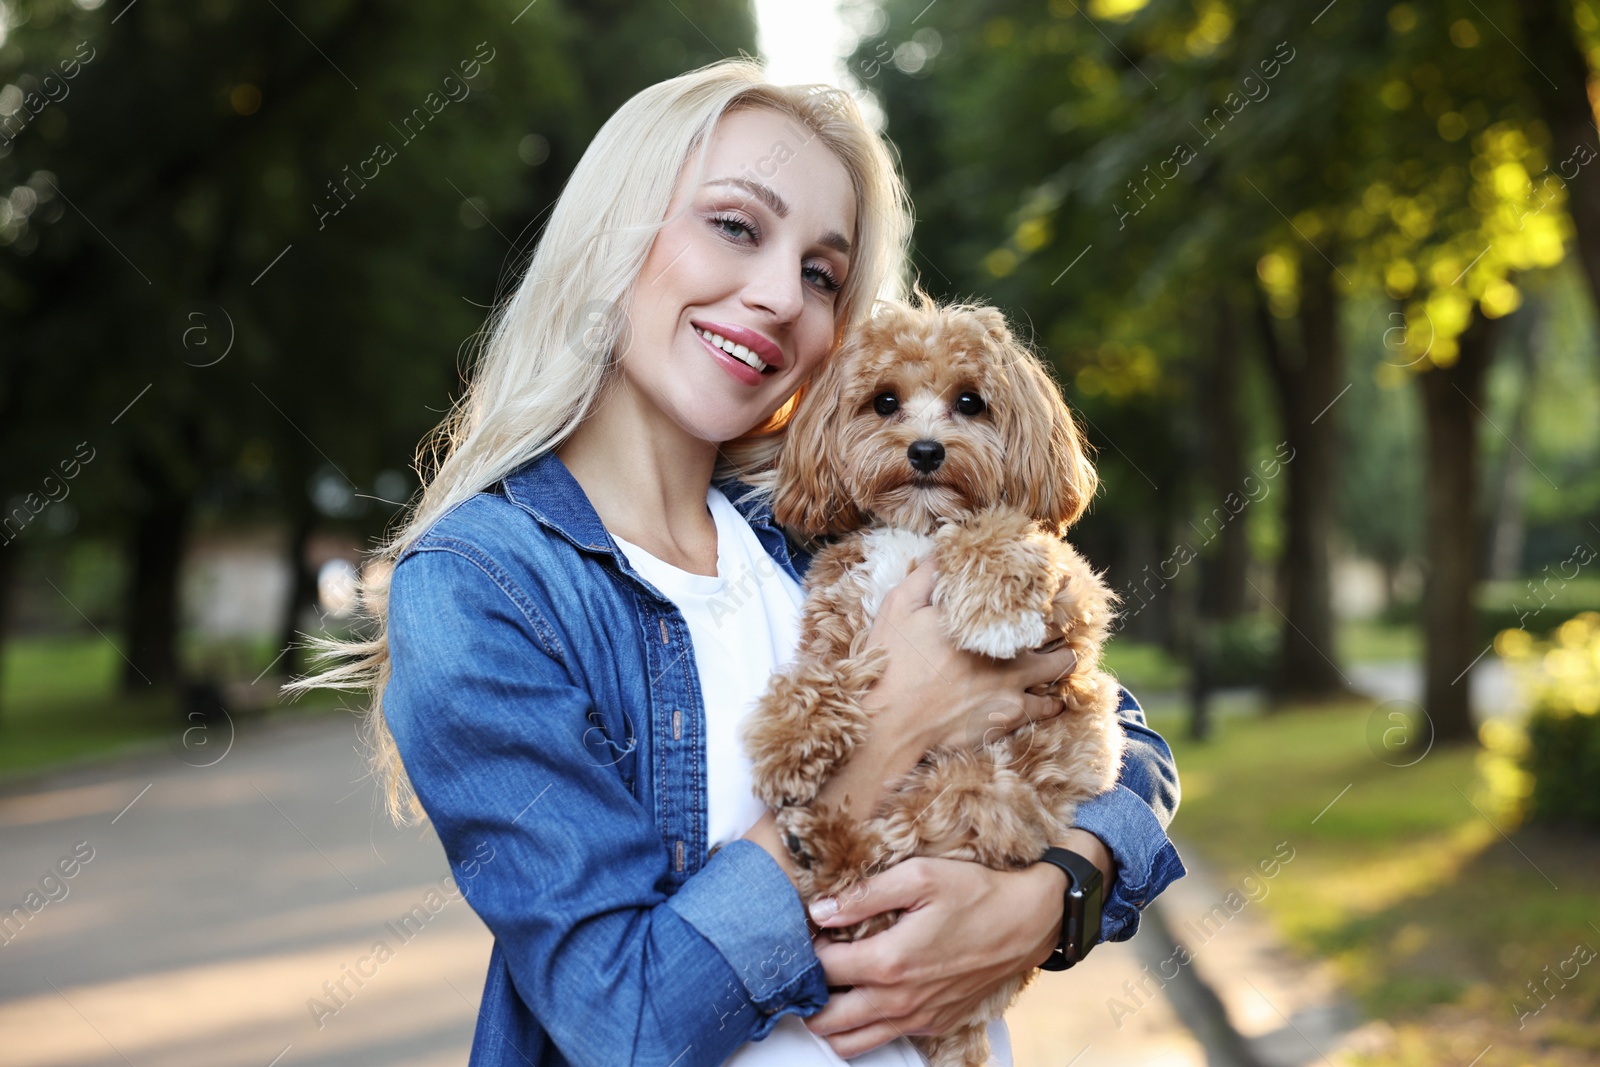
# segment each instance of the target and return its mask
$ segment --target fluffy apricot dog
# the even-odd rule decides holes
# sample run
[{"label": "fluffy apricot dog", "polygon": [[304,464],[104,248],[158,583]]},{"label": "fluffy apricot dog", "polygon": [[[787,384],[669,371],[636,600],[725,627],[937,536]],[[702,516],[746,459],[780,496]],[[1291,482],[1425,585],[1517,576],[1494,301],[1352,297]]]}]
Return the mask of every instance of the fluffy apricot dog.
[{"label": "fluffy apricot dog", "polygon": [[[936,305],[919,294],[916,305],[886,304],[833,355],[798,407],[779,462],[774,518],[803,537],[832,540],[817,552],[808,571],[798,654],[772,681],[743,730],[758,796],[778,812],[778,828],[802,867],[803,898],[850,892],[876,872],[911,856],[960,858],[1006,870],[1030,865],[1073,819],[1077,803],[1113,786],[1120,766],[1123,736],[1117,719],[1118,685],[1098,666],[1116,598],[1063,536],[1095,490],[1095,475],[1066,405],[1041,361],[1014,339],[998,309]],[[864,642],[885,595],[931,552],[936,573],[932,597],[953,646],[1003,660],[1061,638],[1078,654],[1075,668],[1045,690],[1064,699],[1063,714],[984,741],[985,722],[975,721],[971,747],[934,749],[917,767],[894,782],[875,812],[833,811],[814,801],[819,788],[866,736],[870,721],[862,699],[881,674],[888,654]],[[942,1036],[911,1039],[935,1067],[980,1067],[989,1056],[985,1025],[1007,1007],[1033,974],[1002,980],[969,1020]],[[893,925],[898,911],[832,933],[851,941]]]}]

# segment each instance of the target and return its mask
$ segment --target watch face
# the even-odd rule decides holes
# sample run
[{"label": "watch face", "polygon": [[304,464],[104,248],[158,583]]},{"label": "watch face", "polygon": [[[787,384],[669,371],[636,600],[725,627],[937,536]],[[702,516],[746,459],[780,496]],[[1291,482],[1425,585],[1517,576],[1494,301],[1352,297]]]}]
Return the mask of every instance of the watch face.
[{"label": "watch face", "polygon": [[1084,901],[1079,937],[1080,945],[1077,950],[1078,957],[1082,958],[1099,940],[1101,925],[1102,901],[1101,887],[1096,883],[1091,889]]}]

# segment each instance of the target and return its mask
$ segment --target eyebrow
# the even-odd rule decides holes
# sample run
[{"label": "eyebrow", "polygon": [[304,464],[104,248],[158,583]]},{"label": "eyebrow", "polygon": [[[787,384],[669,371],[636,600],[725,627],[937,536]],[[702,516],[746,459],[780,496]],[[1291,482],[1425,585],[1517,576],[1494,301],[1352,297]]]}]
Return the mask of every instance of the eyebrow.
[{"label": "eyebrow", "polygon": [[[786,201],[772,188],[762,183],[739,177],[725,177],[704,182],[705,186],[720,185],[733,186],[745,191],[760,200],[776,214],[780,219],[787,218],[790,209]],[[829,231],[820,238],[818,243],[846,255],[851,251],[851,242],[837,231]]]}]

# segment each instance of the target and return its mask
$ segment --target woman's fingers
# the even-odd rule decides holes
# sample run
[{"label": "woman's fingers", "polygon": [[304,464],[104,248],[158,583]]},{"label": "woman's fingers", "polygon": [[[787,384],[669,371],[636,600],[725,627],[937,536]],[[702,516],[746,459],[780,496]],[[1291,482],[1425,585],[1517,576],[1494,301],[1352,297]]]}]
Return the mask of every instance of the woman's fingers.
[{"label": "woman's fingers", "polygon": [[922,559],[891,591],[889,595],[908,612],[930,605],[936,571],[931,554]]},{"label": "woman's fingers", "polygon": [[918,876],[921,866],[914,858],[894,865],[867,880],[854,891],[835,896],[821,897],[811,903],[809,910],[814,922],[823,927],[848,926],[888,910],[910,908],[921,902],[926,886],[925,879]]},{"label": "woman's fingers", "polygon": [[1022,676],[1022,688],[1028,690],[1051,684],[1071,673],[1077,665],[1077,653],[1063,644],[1053,651],[1042,653],[1035,650],[1018,655],[1012,662]]},{"label": "woman's fingers", "polygon": [[1053,717],[1065,710],[1064,702],[1058,696],[1027,693],[1008,693],[985,700],[971,715],[963,742],[967,748],[975,750],[1004,741],[1007,736],[1026,724],[1039,722]]},{"label": "woman's fingers", "polygon": [[1024,694],[1023,698],[1024,704],[1023,711],[1027,721],[1036,722],[1051,718],[1065,710],[1064,701],[1058,696],[1043,696],[1031,694]]}]

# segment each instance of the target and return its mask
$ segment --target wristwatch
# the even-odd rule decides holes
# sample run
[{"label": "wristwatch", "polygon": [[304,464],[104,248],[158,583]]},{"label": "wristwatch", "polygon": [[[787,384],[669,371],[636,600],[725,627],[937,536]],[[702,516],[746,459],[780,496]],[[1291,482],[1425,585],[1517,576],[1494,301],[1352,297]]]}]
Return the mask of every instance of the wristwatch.
[{"label": "wristwatch", "polygon": [[1103,877],[1098,867],[1085,857],[1069,850],[1052,846],[1047,849],[1037,862],[1050,863],[1068,874],[1068,884],[1064,897],[1064,909],[1059,942],[1052,956],[1039,966],[1045,970],[1065,970],[1082,960],[1099,940],[1103,899]]}]

